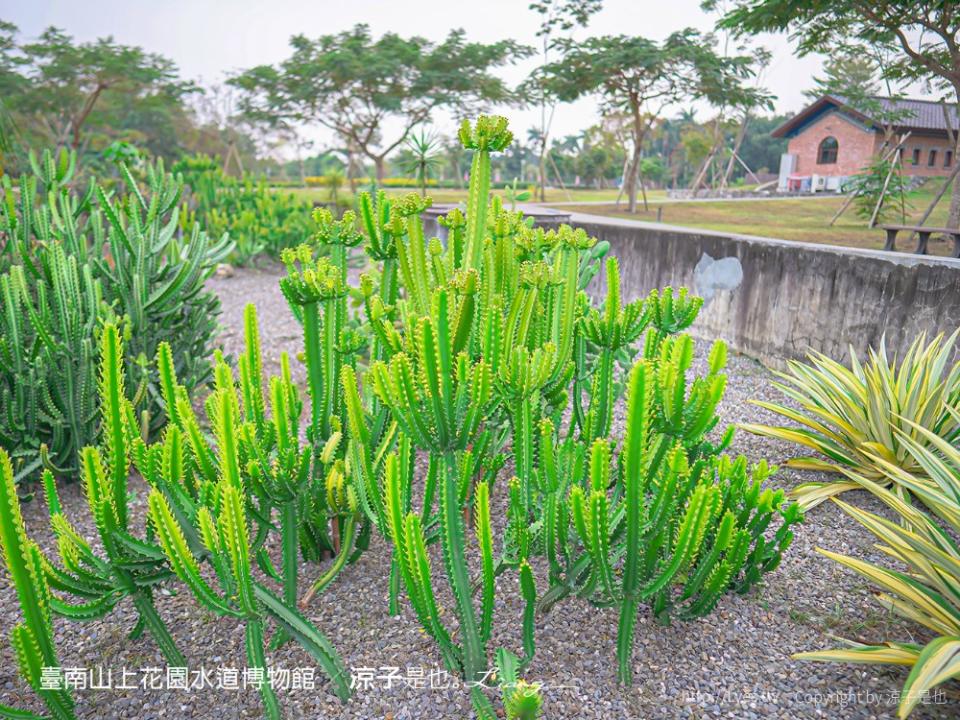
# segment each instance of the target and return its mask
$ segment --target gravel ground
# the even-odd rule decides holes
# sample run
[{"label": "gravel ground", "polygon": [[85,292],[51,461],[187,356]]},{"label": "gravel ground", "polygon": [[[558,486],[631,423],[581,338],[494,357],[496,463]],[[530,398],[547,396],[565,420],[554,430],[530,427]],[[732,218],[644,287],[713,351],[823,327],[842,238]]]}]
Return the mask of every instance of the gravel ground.
[{"label": "gravel ground", "polygon": [[[813,551],[818,546],[879,561],[883,557],[872,545],[871,536],[829,504],[811,512],[778,570],[746,596],[726,596],[711,617],[664,628],[641,612],[634,642],[634,686],[625,689],[616,682],[616,610],[597,610],[583,600],[565,600],[537,622],[537,655],[524,675],[544,683],[545,718],[891,718],[906,671],[902,668],[810,664],[790,660],[790,653],[832,646],[831,634],[868,641],[915,639],[916,628],[887,615],[873,603],[866,583]],[[434,642],[421,631],[408,606],[397,618],[387,615],[388,552],[383,541],[374,538],[370,549],[311,606],[307,615],[334,643],[349,668],[373,668],[379,679],[357,689],[349,704],[340,704],[317,671],[315,688],[280,692],[286,717],[363,719],[464,718],[471,716],[467,692],[444,674]],[[134,641],[125,637],[136,621],[132,605],[123,602],[107,619],[81,625],[55,620],[62,666],[111,669],[113,689],[76,691],[80,718],[255,718],[261,715],[258,692],[212,687],[190,690],[117,689],[127,669],[126,685],[139,685],[143,668],[164,668],[163,659],[148,636]],[[279,371],[279,353],[299,351],[300,331],[277,288],[280,269],[272,266],[212,279],[210,284],[223,300],[224,346],[235,355],[242,347],[242,307],[249,301],[258,306],[266,374]],[[224,677],[217,668],[243,668],[243,627],[200,609],[188,593],[158,598],[158,605],[178,644],[196,668],[204,667],[214,685]],[[747,403],[751,399],[776,397],[768,370],[746,357],[730,355],[728,390],[720,410],[724,422],[771,421],[773,415]],[[493,648],[503,645],[519,652],[521,604],[512,574],[499,578]],[[0,651],[0,702],[22,708],[42,710],[18,674],[7,642]],[[734,449],[752,458],[781,462],[797,452],[791,445],[740,433]],[[87,538],[96,537],[78,484],[61,491],[67,514]],[[30,535],[48,552],[54,547],[42,501],[27,503],[23,511]],[[955,686],[946,696],[918,709],[913,718],[945,718],[960,715]],[[292,670],[314,667],[308,655],[290,643],[269,659],[275,666]],[[19,615],[17,599],[4,578],[0,602],[4,638]],[[142,526],[146,503],[143,483],[134,479],[133,528]],[[818,477],[783,468],[774,478],[786,488]],[[862,494],[855,501],[873,510],[883,512],[872,499]],[[318,567],[303,566],[306,580],[318,576]],[[701,342],[697,362],[704,366],[707,347]],[[542,566],[536,568],[540,589],[546,585]],[[441,594],[441,603],[449,608],[450,596]]]}]

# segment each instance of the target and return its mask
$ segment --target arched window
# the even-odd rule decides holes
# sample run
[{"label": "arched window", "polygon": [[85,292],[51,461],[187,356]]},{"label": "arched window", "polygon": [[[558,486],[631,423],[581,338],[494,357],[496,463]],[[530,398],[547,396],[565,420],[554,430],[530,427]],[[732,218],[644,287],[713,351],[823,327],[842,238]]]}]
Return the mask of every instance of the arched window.
[{"label": "arched window", "polygon": [[838,142],[834,137],[828,136],[821,141],[818,149],[817,164],[836,164],[838,153]]}]

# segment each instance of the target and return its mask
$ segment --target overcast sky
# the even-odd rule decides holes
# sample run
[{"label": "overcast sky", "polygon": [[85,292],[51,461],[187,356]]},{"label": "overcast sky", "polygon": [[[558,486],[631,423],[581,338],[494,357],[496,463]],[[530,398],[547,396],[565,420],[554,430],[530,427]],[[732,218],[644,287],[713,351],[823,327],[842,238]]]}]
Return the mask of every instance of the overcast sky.
[{"label": "overcast sky", "polygon": [[[52,24],[85,42],[110,34],[122,44],[137,45],[175,60],[183,76],[207,85],[221,82],[228,73],[259,64],[279,62],[289,55],[288,38],[297,32],[312,36],[342,31],[361,21],[369,24],[376,35],[390,30],[406,36],[416,34],[438,41],[452,28],[463,27],[471,40],[489,42],[508,37],[533,45],[539,17],[527,8],[530,0],[346,0],[305,2],[301,0],[51,0],[0,0],[0,17],[19,26],[22,38],[32,38]],[[716,18],[701,11],[700,0],[606,0],[603,10],[593,18],[588,29],[578,34],[636,34],[658,39],[689,25],[704,31],[711,30]],[[796,111],[803,106],[802,90],[809,88],[823,61],[817,57],[798,58],[786,36],[764,36],[759,41],[774,54],[763,81],[777,96],[777,111]],[[596,101],[585,100],[559,108],[551,133],[556,137],[580,131],[597,120]],[[537,123],[537,111],[505,109],[518,136]],[[502,76],[514,83],[522,79],[533,65],[530,61],[503,71]],[[442,132],[451,130],[450,120],[440,117],[435,124]],[[323,131],[310,130],[320,146],[324,141]]]}]

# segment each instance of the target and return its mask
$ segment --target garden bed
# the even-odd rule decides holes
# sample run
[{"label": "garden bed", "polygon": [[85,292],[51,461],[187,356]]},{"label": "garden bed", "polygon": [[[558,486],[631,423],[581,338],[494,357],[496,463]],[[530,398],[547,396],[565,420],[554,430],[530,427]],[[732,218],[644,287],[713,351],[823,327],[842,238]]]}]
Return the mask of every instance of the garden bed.
[{"label": "garden bed", "polygon": [[[830,634],[864,641],[911,640],[916,630],[879,610],[864,581],[813,551],[817,545],[877,562],[883,559],[867,533],[829,503],[811,511],[779,568],[747,596],[725,595],[713,615],[663,628],[641,611],[635,639],[632,688],[617,685],[615,651],[617,610],[598,610],[582,600],[566,600],[537,622],[537,654],[524,676],[544,684],[544,718],[734,717],[738,718],[893,717],[906,670],[879,666],[821,665],[790,660],[790,653],[835,646]],[[317,670],[314,688],[278,692],[288,718],[463,718],[472,716],[469,695],[453,676],[444,676],[435,643],[422,630],[405,601],[397,618],[387,614],[388,548],[376,535],[369,549],[308,607],[306,614],[334,643],[349,669],[373,671],[373,680],[360,682],[350,703],[343,705],[328,691],[326,679]],[[214,685],[190,690],[142,690],[143,670],[166,666],[152,639],[128,640],[126,635],[137,619],[132,605],[124,601],[106,620],[74,625],[55,619],[62,666],[112,670],[111,690],[76,690],[79,718],[257,718],[263,713],[256,689],[243,689],[243,627],[199,608],[188,591],[158,597],[157,604],[179,646]],[[242,346],[243,306],[252,301],[258,308],[266,376],[278,371],[280,352],[297,353],[302,335],[279,290],[280,267],[270,266],[212,279],[209,284],[223,299],[224,348],[235,356]],[[748,404],[749,398],[777,398],[770,373],[749,358],[731,355],[727,391],[719,410],[724,422],[775,421],[774,415]],[[513,573],[500,577],[492,647],[519,648],[522,605]],[[0,673],[0,703],[40,710],[34,694],[17,675],[10,648],[4,643]],[[753,459],[783,460],[798,452],[791,445],[740,433],[733,448]],[[65,513],[86,537],[96,536],[78,483],[61,490]],[[28,531],[44,551],[56,555],[42,500],[23,506]],[[296,645],[289,644],[268,658],[273,666],[291,670],[314,667],[308,655]],[[912,717],[955,717],[960,707],[955,698],[936,696]],[[0,605],[6,634],[19,612],[15,595],[4,576]],[[132,527],[142,526],[146,509],[145,485],[135,478]],[[786,488],[819,477],[783,468],[775,477]],[[239,670],[239,689],[216,687],[231,675],[220,668]],[[878,503],[858,492],[856,502],[882,514]],[[305,580],[321,574],[316,566],[301,567]],[[539,587],[546,587],[543,565],[534,565]],[[696,361],[704,370],[707,347],[701,342]],[[450,596],[440,593],[441,604],[450,608]],[[294,365],[295,379],[303,380],[302,369]]]}]

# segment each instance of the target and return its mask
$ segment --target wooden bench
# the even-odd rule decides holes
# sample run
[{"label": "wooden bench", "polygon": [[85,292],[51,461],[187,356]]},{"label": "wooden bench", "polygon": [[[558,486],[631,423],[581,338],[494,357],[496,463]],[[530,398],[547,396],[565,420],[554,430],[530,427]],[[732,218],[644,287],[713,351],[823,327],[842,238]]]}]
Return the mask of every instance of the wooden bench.
[{"label": "wooden bench", "polygon": [[895,245],[897,234],[901,231],[917,233],[919,240],[915,252],[919,254],[928,254],[928,244],[931,234],[943,234],[952,237],[954,242],[953,257],[960,258],[960,229],[943,228],[924,226],[890,225],[880,225],[886,233],[886,243],[883,250],[893,251],[897,249]]}]

